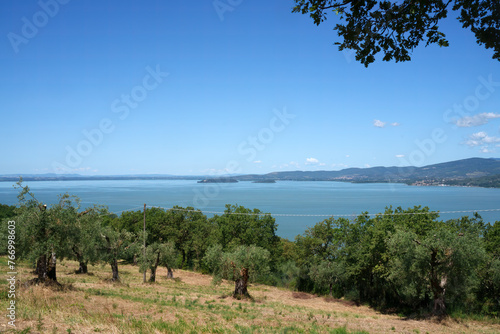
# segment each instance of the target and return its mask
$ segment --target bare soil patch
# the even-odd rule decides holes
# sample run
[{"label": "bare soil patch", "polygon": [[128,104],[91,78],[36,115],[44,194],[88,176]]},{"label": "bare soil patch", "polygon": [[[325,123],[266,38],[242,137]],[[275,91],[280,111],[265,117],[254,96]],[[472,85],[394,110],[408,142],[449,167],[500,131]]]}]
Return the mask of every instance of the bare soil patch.
[{"label": "bare soil patch", "polygon": [[293,298],[300,299],[310,299],[315,298],[315,296],[304,292],[293,292],[292,295]]}]

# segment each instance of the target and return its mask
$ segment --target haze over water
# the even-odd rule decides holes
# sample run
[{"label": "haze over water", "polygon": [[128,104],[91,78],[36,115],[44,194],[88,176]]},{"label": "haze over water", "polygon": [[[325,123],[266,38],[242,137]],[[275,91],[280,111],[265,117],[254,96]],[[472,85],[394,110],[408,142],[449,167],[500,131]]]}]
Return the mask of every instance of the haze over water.
[{"label": "haze over water", "polygon": [[[263,184],[246,182],[217,184],[199,184],[193,180],[122,180],[118,181],[48,181],[26,182],[39,201],[50,204],[57,202],[58,195],[66,193],[80,197],[83,208],[95,204],[107,205],[111,211],[119,215],[122,210],[142,210],[143,205],[170,208],[176,205],[184,207],[191,206],[201,210],[209,216],[214,215],[207,212],[223,212],[226,204],[236,204],[274,214],[278,227],[278,235],[292,240],[295,236],[304,232],[306,228],[330,216],[355,215],[367,211],[371,214],[381,213],[388,206],[407,208],[417,205],[427,206],[432,210],[444,212],[449,211],[469,211],[462,213],[442,213],[439,218],[445,220],[473,214],[474,210],[500,209],[500,189],[452,187],[418,187],[401,184],[356,184],[336,182],[300,181],[282,181],[272,184]],[[17,203],[18,190],[14,189],[12,182],[0,182],[0,203],[13,205]],[[493,222],[500,219],[500,211],[479,212],[486,222]]]}]

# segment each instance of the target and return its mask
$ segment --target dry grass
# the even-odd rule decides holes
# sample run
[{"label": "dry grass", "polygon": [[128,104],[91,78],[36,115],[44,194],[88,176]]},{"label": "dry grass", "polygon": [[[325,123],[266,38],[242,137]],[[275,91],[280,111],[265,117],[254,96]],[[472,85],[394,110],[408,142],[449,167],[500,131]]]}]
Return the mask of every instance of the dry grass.
[{"label": "dry grass", "polygon": [[[40,286],[21,288],[17,302],[17,326],[13,333],[200,333],[338,333],[344,332],[393,333],[500,333],[500,325],[478,322],[406,320],[394,315],[381,314],[365,306],[357,306],[347,301],[294,292],[283,289],[256,284],[249,287],[250,294],[254,297],[254,301],[238,301],[231,298],[219,298],[228,295],[234,286],[228,281],[217,287],[211,286],[211,276],[181,270],[175,271],[176,280],[166,280],[166,269],[158,269],[156,284],[143,284],[138,268],[128,265],[120,266],[121,283],[109,283],[110,271],[108,267],[92,266],[88,269],[94,275],[75,275],[76,263],[67,260],[58,266],[58,279],[62,283],[73,287],[62,291]],[[18,280],[26,281],[33,277],[26,268],[19,268]],[[8,299],[0,299],[0,308],[6,310]],[[0,331],[8,330],[5,319],[0,325]],[[345,327],[347,331],[338,328]]]}]

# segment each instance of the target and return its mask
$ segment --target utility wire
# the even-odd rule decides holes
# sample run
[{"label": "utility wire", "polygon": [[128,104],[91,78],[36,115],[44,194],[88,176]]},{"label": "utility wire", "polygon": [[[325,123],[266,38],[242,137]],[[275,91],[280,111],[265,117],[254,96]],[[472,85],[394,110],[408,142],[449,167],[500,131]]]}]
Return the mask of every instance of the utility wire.
[{"label": "utility wire", "polygon": [[[258,216],[287,217],[357,217],[365,214],[364,213],[356,214],[303,214],[281,213],[267,213],[263,212],[259,213],[249,212],[235,212],[213,211],[205,211],[198,209],[190,209],[156,206],[145,206],[148,208],[155,208],[169,211],[192,212],[198,212],[203,214],[226,215],[235,215]],[[469,213],[492,212],[500,212],[500,209],[472,209],[468,210],[442,211],[412,212],[405,212],[383,213],[365,213],[369,216],[397,216],[418,215],[437,214],[441,215],[446,214]],[[144,207],[142,206],[133,207],[133,208],[107,213],[106,216],[113,215],[118,215],[124,212],[131,211],[135,211]]]},{"label": "utility wire", "polygon": [[[232,212],[206,211],[191,209],[173,208],[169,208],[158,206],[146,206],[149,208],[157,208],[167,210],[187,212],[197,212],[213,214],[247,215],[250,216],[263,216],[267,215],[279,217],[357,217],[363,214],[289,214],[287,213],[283,214],[279,213],[275,214],[269,213],[256,213],[250,212],[244,213]],[[421,215],[432,214],[452,214],[459,213],[492,212],[500,212],[500,209],[478,209],[476,210],[468,210],[446,211],[439,211],[417,212],[406,212],[386,214],[386,213],[368,214],[369,216],[373,215],[378,216]]]}]

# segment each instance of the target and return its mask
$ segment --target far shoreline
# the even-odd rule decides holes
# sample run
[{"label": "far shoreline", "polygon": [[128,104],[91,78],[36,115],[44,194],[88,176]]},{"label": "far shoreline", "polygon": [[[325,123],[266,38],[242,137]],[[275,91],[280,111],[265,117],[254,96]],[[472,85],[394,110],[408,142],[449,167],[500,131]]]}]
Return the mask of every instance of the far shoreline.
[{"label": "far shoreline", "polygon": [[[79,181],[193,181],[200,184],[215,184],[236,183],[240,183],[271,184],[285,181],[294,182],[337,182],[355,184],[400,184],[415,187],[445,187],[468,188],[495,189],[500,189],[500,187],[486,187],[471,185],[457,185],[438,183],[440,184],[417,184],[418,181],[410,183],[406,182],[390,182],[381,180],[365,181],[340,180],[324,179],[305,180],[297,179],[288,179],[282,180],[276,179],[272,180],[262,179],[246,179],[242,180],[233,177],[231,178],[238,181],[236,182],[200,182],[200,177],[193,176],[179,177],[175,177],[167,176],[163,177],[159,176],[153,176],[149,177],[145,176],[140,176],[136,177],[132,176],[83,176],[79,177],[23,177],[22,182],[56,182]],[[8,177],[0,178],[0,182],[3,183],[10,182],[17,183],[20,178]],[[206,177],[201,180],[206,181]]]}]

